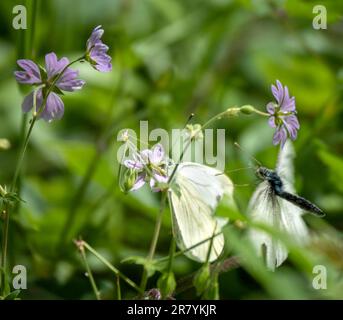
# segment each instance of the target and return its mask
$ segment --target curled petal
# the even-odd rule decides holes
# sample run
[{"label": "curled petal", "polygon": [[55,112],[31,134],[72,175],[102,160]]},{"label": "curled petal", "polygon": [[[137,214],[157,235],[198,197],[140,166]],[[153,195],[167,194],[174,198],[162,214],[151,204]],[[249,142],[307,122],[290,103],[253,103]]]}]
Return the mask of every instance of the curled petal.
[{"label": "curled petal", "polygon": [[266,107],[268,113],[272,115],[274,115],[275,111],[275,104],[273,102],[269,102]]},{"label": "curled petal", "polygon": [[136,180],[134,185],[131,189],[130,191],[135,191],[141,188],[145,183],[146,174],[144,173],[142,173],[138,175],[137,180]]},{"label": "curled petal", "polygon": [[152,163],[157,165],[161,163],[164,158],[164,150],[162,145],[160,144],[158,144],[154,146],[151,153],[151,158],[150,160]]},{"label": "curled petal", "polygon": [[101,72],[108,72],[112,70],[111,57],[107,54],[108,46],[104,44],[101,40],[102,34],[103,36],[104,31],[101,26],[97,26],[93,31],[90,37],[87,42],[87,48],[86,59],[91,63],[92,67]]},{"label": "curled petal", "polygon": [[140,152],[141,159],[144,164],[146,164],[150,162],[151,162],[152,156],[152,151],[148,149],[145,149]]},{"label": "curled petal", "polygon": [[15,71],[14,74],[17,81],[18,82],[24,84],[36,84],[41,83],[41,77],[40,73],[39,68],[33,61],[26,59],[21,59],[17,61],[17,64],[25,71]]},{"label": "curled petal", "polygon": [[280,144],[282,148],[287,139],[287,133],[285,128],[283,127],[285,126],[279,126],[274,134],[273,139],[273,144],[275,145]]},{"label": "curled petal", "polygon": [[276,80],[276,82],[277,86],[273,85],[272,84],[271,88],[273,95],[278,103],[280,105],[283,100],[284,94],[284,90],[282,85],[280,81],[278,80]]},{"label": "curled petal", "polygon": [[88,51],[95,45],[99,42],[104,32],[101,25],[98,26],[94,28],[90,37],[87,41],[87,51]]},{"label": "curled petal", "polygon": [[283,123],[288,132],[291,139],[294,140],[296,139],[297,135],[297,130],[299,129],[300,125],[296,116],[295,115],[291,115],[283,118]]},{"label": "curled petal", "polygon": [[159,190],[161,189],[155,186],[159,184],[157,183],[167,183],[168,181],[168,177],[162,175],[154,171],[153,177],[150,180],[150,186],[152,190],[152,191],[157,192],[161,191]]},{"label": "curled petal", "polygon": [[273,116],[268,119],[268,123],[270,127],[275,128],[276,126],[275,121],[275,117]]},{"label": "curled petal", "polygon": [[63,74],[57,82],[56,85],[59,89],[67,91],[73,91],[81,89],[85,83],[85,81],[78,79],[77,80],[78,75],[78,71],[68,68]]},{"label": "curled petal", "polygon": [[50,122],[53,120],[57,120],[61,119],[64,113],[64,104],[60,97],[56,94],[53,92],[51,93],[50,93],[47,99],[46,105],[44,109],[40,115],[40,118],[44,119],[46,121]]},{"label": "curled petal", "polygon": [[141,162],[132,160],[125,160],[124,163],[125,166],[130,169],[140,170],[143,169],[144,166],[143,165]]}]

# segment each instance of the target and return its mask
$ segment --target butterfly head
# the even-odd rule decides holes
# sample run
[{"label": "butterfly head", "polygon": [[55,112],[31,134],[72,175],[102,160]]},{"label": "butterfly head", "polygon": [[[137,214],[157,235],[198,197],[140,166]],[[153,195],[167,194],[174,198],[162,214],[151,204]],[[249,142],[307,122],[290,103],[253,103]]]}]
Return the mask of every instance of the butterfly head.
[{"label": "butterfly head", "polygon": [[273,171],[265,167],[261,166],[259,166],[256,171],[256,173],[257,177],[263,180],[269,180],[273,172]]}]

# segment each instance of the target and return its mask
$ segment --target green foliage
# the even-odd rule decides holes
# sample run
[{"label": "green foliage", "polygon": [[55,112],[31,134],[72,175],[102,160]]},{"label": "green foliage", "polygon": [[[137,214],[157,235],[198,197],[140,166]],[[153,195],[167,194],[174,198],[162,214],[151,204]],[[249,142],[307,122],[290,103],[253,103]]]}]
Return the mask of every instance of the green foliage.
[{"label": "green foliage", "polygon": [[[28,289],[20,292],[20,299],[85,299],[94,298],[73,240],[80,236],[135,283],[139,283],[144,266],[150,277],[147,289],[156,287],[160,272],[159,285],[166,295],[174,290],[176,280],[176,298],[293,299],[341,299],[343,290],[342,272],[343,186],[343,110],[342,106],[343,72],[342,63],[343,51],[341,18],[343,10],[342,1],[323,1],[328,13],[328,30],[312,29],[313,7],[318,1],[293,0],[285,1],[160,0],[36,1],[22,1],[28,12],[28,30],[15,30],[12,26],[14,1],[4,0],[0,2],[0,138],[10,142],[5,148],[0,147],[0,185],[10,185],[23,136],[21,104],[29,88],[17,85],[13,76],[17,58],[31,58],[43,64],[45,54],[52,51],[72,59],[83,54],[86,41],[93,27],[101,23],[105,30],[104,39],[113,58],[113,71],[108,74],[100,74],[85,64],[75,65],[86,84],[81,92],[64,94],[65,114],[62,120],[49,124],[39,121],[34,129],[25,159],[18,193],[1,194],[0,205],[16,204],[11,220],[8,260],[13,264],[22,264],[27,267]],[[169,210],[164,211],[155,260],[146,259],[153,233],[160,200],[158,193],[151,193],[147,187],[133,193],[122,193],[132,185],[130,172],[118,168],[117,151],[121,144],[117,140],[117,132],[126,127],[139,132],[139,120],[149,120],[149,129],[162,128],[168,131],[183,127],[189,115],[195,113],[193,123],[202,123],[231,106],[251,105],[262,111],[273,98],[269,87],[277,78],[287,85],[291,94],[295,96],[301,128],[295,145],[297,156],[295,163],[297,192],[320,206],[327,214],[323,221],[305,216],[316,240],[306,248],[299,248],[286,236],[271,230],[266,230],[284,241],[290,249],[290,256],[286,263],[274,272],[269,272],[246,239],[245,231],[249,224],[246,217],[247,204],[256,185],[254,170],[230,171],[251,166],[251,159],[233,146],[234,140],[266,166],[275,166],[277,149],[272,144],[273,131],[263,119],[252,115],[220,120],[213,126],[226,129],[226,171],[235,184],[234,199],[225,200],[218,210],[218,215],[230,219],[229,225],[224,230],[226,243],[225,258],[234,254],[242,257],[241,268],[207,275],[209,267],[202,266],[180,254],[174,258],[171,272],[166,272],[168,257],[172,223]],[[89,265],[104,299],[114,299],[116,288],[112,272],[101,262],[89,255]],[[326,265],[328,275],[328,289],[313,290],[313,265]],[[192,289],[178,292],[179,280],[198,269]],[[121,281],[122,299],[134,298],[138,293]],[[16,299],[19,293],[8,286],[5,298]],[[37,12],[33,16],[34,2]]]}]

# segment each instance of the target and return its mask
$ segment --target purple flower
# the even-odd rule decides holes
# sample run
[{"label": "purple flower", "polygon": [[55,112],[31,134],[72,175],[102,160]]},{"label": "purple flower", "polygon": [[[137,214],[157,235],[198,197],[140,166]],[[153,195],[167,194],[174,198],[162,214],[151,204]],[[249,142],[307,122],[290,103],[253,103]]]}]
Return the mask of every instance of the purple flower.
[{"label": "purple flower", "polygon": [[123,163],[127,168],[132,169],[138,172],[137,178],[131,190],[132,191],[138,190],[140,188],[147,182],[154,191],[160,191],[160,189],[156,186],[160,183],[168,183],[168,177],[165,169],[166,165],[165,153],[163,148],[161,144],[156,144],[151,150],[147,149],[141,151],[140,153],[135,155],[133,160],[127,160]]},{"label": "purple flower", "polygon": [[[24,71],[15,71],[14,74],[18,83],[25,84],[45,85],[43,88],[39,88],[36,92],[36,112],[39,112],[45,97],[46,99],[46,104],[44,108],[40,113],[38,117],[50,122],[53,120],[62,118],[64,111],[64,103],[56,92],[60,93],[61,90],[73,92],[71,91],[80,90],[85,83],[83,80],[77,79],[78,75],[78,71],[66,67],[69,63],[68,59],[64,57],[58,60],[56,54],[52,52],[45,56],[45,70],[41,69],[32,60],[22,59],[17,61],[18,64]],[[34,102],[34,92],[32,92],[23,99],[22,108],[23,112],[28,112],[33,108]],[[63,75],[59,74],[64,70]],[[54,85],[51,89],[51,87],[54,82]],[[49,90],[49,93],[47,97],[46,96]],[[54,80],[59,77],[57,81]]]},{"label": "purple flower", "polygon": [[107,54],[108,46],[104,44],[101,40],[102,34],[103,36],[104,31],[101,26],[97,26],[93,31],[90,37],[87,41],[87,45],[86,60],[90,62],[93,67],[97,70],[101,72],[108,72],[112,70],[111,57]]},{"label": "purple flower", "polygon": [[273,102],[269,102],[266,107],[267,111],[270,116],[268,123],[272,128],[276,128],[273,138],[273,145],[281,144],[282,148],[289,136],[293,140],[295,140],[297,136],[297,132],[300,127],[296,114],[295,97],[290,97],[289,92],[287,86],[283,86],[279,80],[276,80],[276,86],[272,84],[271,88],[273,95],[278,103]]}]

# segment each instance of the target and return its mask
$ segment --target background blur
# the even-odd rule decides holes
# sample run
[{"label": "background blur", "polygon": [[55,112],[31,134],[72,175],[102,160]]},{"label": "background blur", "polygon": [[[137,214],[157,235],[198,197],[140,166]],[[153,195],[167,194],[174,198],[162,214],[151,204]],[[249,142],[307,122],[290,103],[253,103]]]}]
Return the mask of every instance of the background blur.
[{"label": "background blur", "polygon": [[[117,180],[118,165],[116,160],[117,132],[126,127],[138,130],[140,120],[149,120],[149,128],[181,128],[191,112],[195,113],[194,122],[202,123],[230,106],[250,104],[264,110],[266,103],[273,100],[269,87],[277,79],[289,87],[290,93],[295,96],[301,128],[295,146],[297,151],[296,168],[296,191],[321,207],[327,214],[323,220],[305,216],[317,240],[306,250],[295,250],[288,261],[277,272],[270,274],[262,268],[253,269],[257,259],[244,244],[241,231],[231,226],[226,229],[227,255],[240,253],[248,260],[243,267],[221,274],[219,278],[221,298],[247,299],[284,298],[343,298],[343,245],[342,240],[343,218],[343,123],[342,100],[343,78],[343,3],[339,1],[320,1],[327,9],[327,30],[314,30],[312,26],[314,1],[266,1],[192,0],[184,1],[162,0],[81,0],[17,1],[3,0],[0,5],[0,138],[9,139],[12,146],[8,151],[0,150],[0,184],[10,184],[21,139],[22,122],[21,101],[30,88],[18,86],[13,76],[17,58],[28,58],[43,63],[45,54],[52,51],[72,59],[83,54],[86,41],[94,27],[101,24],[105,30],[104,41],[109,46],[113,61],[113,72],[106,74],[96,72],[85,63],[75,65],[86,84],[83,90],[64,95],[65,115],[62,120],[48,124],[40,120],[35,128],[25,161],[21,186],[22,197],[25,201],[12,219],[10,227],[10,263],[26,265],[28,272],[28,287],[19,297],[27,299],[81,299],[94,298],[79,255],[72,240],[80,236],[139,284],[142,269],[140,265],[121,263],[124,258],[147,255],[159,203],[159,194],[152,194],[147,188],[127,195],[120,192]],[[233,141],[237,141],[264,164],[273,168],[276,160],[277,149],[271,145],[273,131],[262,117],[245,116],[234,119],[218,121],[214,126],[227,129],[226,142],[227,170],[249,166],[249,158],[231,146]],[[230,174],[235,183],[250,185],[236,188],[235,196],[240,212],[244,214],[250,197],[257,183],[253,170],[245,170]],[[115,277],[97,260],[88,254],[95,278],[104,298],[113,299],[115,295]],[[328,290],[314,290],[311,285],[313,261],[326,266],[328,271]],[[166,210],[156,256],[168,256],[171,233],[170,212]],[[17,4],[25,4],[28,16],[28,30],[16,30],[12,27],[13,7]],[[175,276],[179,279],[197,270],[201,265],[179,256],[174,265]],[[194,288],[178,294],[176,298],[196,298]],[[136,293],[122,283],[124,298],[133,297]],[[155,286],[157,274],[151,280],[149,287]]]}]

